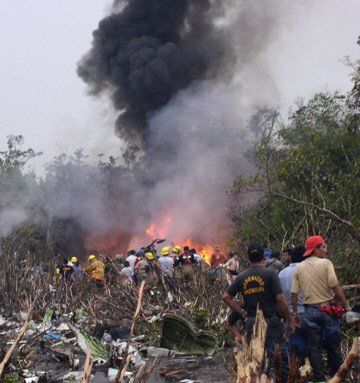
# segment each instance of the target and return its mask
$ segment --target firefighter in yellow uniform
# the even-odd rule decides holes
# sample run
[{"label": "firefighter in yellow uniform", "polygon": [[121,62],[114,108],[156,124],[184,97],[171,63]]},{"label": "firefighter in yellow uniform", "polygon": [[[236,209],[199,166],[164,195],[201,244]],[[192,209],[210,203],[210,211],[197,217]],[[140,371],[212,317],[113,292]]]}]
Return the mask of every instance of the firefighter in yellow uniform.
[{"label": "firefighter in yellow uniform", "polygon": [[83,271],[89,275],[91,281],[95,283],[97,286],[102,287],[104,286],[105,267],[104,263],[97,259],[95,255],[89,255],[88,259],[90,263],[88,267],[86,267]]}]

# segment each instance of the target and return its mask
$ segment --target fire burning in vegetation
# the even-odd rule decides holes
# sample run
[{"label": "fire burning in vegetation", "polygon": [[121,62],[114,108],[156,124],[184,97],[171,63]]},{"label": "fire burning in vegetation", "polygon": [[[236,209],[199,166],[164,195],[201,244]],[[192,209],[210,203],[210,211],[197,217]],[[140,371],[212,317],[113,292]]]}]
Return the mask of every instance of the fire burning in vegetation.
[{"label": "fire burning in vegetation", "polygon": [[185,239],[181,238],[178,236],[172,237],[171,232],[174,228],[172,227],[175,221],[169,213],[164,213],[158,221],[152,223],[146,228],[142,234],[133,235],[124,231],[119,231],[107,234],[99,233],[92,233],[86,237],[85,248],[88,253],[95,252],[99,252],[106,255],[115,256],[118,254],[124,254],[131,249],[139,249],[149,244],[156,239],[164,239],[172,246],[179,245],[183,247],[187,246],[191,249],[196,249],[198,254],[210,256],[214,251],[214,244],[204,243],[204,241],[189,237]]},{"label": "fire burning in vegetation", "polygon": [[160,238],[164,238],[168,235],[169,229],[173,221],[171,217],[171,216],[166,215],[162,217],[158,223],[153,223],[146,229],[146,233],[151,239]]}]

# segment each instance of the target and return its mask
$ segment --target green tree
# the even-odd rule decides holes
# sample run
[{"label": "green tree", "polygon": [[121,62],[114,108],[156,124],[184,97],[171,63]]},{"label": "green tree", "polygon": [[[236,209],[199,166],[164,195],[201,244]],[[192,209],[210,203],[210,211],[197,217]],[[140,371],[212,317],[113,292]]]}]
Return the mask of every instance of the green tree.
[{"label": "green tree", "polygon": [[[304,242],[307,235],[322,234],[332,241],[334,250],[340,252],[356,253],[360,238],[360,202],[357,196],[360,185],[360,146],[359,117],[359,63],[357,63],[353,89],[347,95],[323,93],[316,94],[308,103],[298,103],[296,110],[289,118],[286,125],[274,120],[273,129],[266,129],[257,143],[254,151],[258,169],[257,173],[249,178],[237,177],[230,192],[233,204],[233,213],[232,217],[236,227],[235,235],[240,236],[246,240],[261,240],[272,243],[273,247],[282,248]],[[244,203],[249,195],[257,202],[247,207]]]}]

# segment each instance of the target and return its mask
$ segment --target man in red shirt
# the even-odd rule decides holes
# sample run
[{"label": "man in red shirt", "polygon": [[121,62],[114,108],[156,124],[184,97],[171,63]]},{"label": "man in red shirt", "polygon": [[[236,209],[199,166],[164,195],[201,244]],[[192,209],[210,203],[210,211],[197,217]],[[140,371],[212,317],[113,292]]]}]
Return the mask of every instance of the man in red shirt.
[{"label": "man in red shirt", "polygon": [[221,253],[219,244],[218,246],[217,244],[214,249],[216,251],[212,254],[211,259],[211,267],[212,269],[216,269],[220,267],[220,265],[225,264],[227,260],[223,253]]}]

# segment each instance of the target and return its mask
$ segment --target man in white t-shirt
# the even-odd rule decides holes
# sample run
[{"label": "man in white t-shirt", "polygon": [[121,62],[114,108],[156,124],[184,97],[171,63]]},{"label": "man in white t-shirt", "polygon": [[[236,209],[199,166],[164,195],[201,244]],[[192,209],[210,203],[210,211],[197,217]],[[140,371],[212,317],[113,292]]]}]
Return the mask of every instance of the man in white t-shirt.
[{"label": "man in white t-shirt", "polygon": [[128,253],[128,258],[127,256],[126,260],[129,264],[129,266],[134,272],[135,267],[135,263],[137,259],[137,258],[135,250],[130,250]]},{"label": "man in white t-shirt", "polygon": [[133,279],[134,272],[130,265],[128,261],[125,261],[124,265],[125,266],[121,269],[120,274],[125,276],[126,277],[130,280],[132,281]]}]

